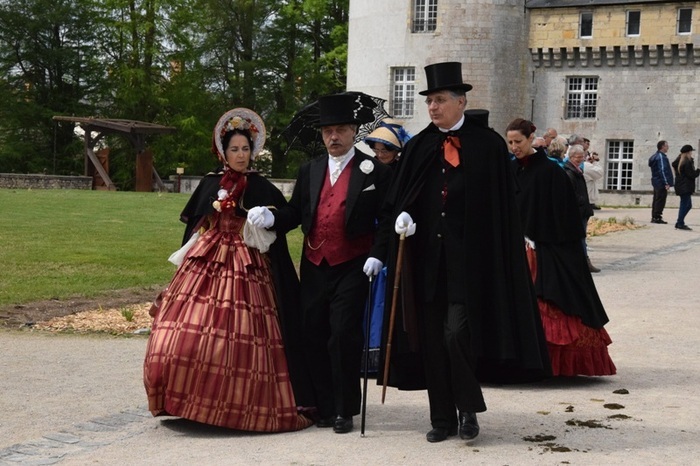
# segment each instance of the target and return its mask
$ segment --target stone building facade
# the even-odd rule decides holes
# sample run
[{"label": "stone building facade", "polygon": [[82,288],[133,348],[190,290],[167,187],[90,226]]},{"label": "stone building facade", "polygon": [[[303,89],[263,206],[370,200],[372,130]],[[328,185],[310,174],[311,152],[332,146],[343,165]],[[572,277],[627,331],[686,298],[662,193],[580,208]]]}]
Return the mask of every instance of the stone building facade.
[{"label": "stone building facade", "polygon": [[[526,3],[522,0],[409,0],[384,2],[351,0],[348,72],[348,89],[359,90],[388,99],[387,110],[405,121],[409,130],[417,131],[428,123],[427,113],[418,92],[425,88],[423,67],[431,63],[451,60],[463,62],[464,80],[474,85],[474,90],[467,94],[469,108],[486,108],[491,112],[490,123],[499,133],[514,117],[523,116],[530,119],[543,131],[554,126],[562,135],[579,134],[591,139],[591,148],[600,154],[605,167],[604,190],[646,191],[651,189],[648,159],[662,138],[670,143],[669,157],[673,160],[684,143],[698,148],[700,141],[700,13],[699,2],[644,0],[531,0]],[[413,91],[413,101],[406,97]]]},{"label": "stone building facade", "polygon": [[[512,114],[520,112],[528,102],[526,73],[530,60],[527,50],[527,25],[523,20],[523,0],[481,0],[473,1],[451,0],[427,1],[405,0],[375,1],[369,0],[350,0],[347,89],[358,90],[387,99],[387,110],[397,118],[405,121],[408,131],[417,132],[430,122],[423,99],[418,93],[426,88],[424,65],[445,61],[458,61],[462,63],[465,82],[472,84],[474,89],[467,94],[469,108],[485,108],[490,110],[490,120],[494,128],[505,128]],[[416,12],[416,2],[425,7]]]},{"label": "stone building facade", "polygon": [[[529,44],[534,79],[530,91],[534,98],[533,113],[535,119],[545,125],[555,127],[564,134],[576,133],[587,135],[592,141],[591,146],[603,156],[606,170],[604,185],[605,189],[636,190],[651,189],[648,157],[655,152],[658,140],[669,140],[669,158],[674,159],[683,144],[690,144],[697,148],[700,137],[700,116],[697,111],[700,100],[700,37],[696,32],[700,27],[698,2],[624,1],[573,1],[559,2],[535,0],[528,2]],[[555,4],[566,4],[561,7],[551,7]]]}]

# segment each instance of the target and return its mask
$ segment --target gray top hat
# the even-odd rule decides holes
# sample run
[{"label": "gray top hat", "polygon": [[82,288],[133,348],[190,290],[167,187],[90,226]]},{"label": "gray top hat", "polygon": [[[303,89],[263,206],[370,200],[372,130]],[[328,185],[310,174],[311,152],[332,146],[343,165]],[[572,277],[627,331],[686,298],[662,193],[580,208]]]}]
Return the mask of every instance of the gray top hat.
[{"label": "gray top hat", "polygon": [[433,92],[444,90],[460,90],[466,92],[472,89],[472,85],[463,82],[461,62],[443,62],[429,65],[424,68],[429,89],[419,92],[420,95],[427,95]]}]

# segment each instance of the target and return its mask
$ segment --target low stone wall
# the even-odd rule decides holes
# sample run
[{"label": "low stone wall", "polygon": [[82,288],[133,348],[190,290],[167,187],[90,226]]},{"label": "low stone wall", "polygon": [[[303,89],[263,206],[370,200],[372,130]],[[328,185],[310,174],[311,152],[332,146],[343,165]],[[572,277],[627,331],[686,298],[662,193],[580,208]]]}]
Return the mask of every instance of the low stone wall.
[{"label": "low stone wall", "polygon": [[269,179],[287,198],[291,197],[295,184],[295,180],[283,179]]},{"label": "low stone wall", "polygon": [[31,174],[16,174],[0,173],[0,188],[19,189],[72,189],[91,190],[93,181],[92,177],[86,176],[67,176],[53,175]]},{"label": "low stone wall", "polygon": [[[649,191],[628,191],[606,190],[599,191],[599,200],[597,204],[612,207],[651,207],[653,199],[653,193]],[[675,208],[679,208],[680,197],[676,195],[672,188],[668,193],[666,207]]]},{"label": "low stone wall", "polygon": [[[27,174],[14,174],[0,173],[0,188],[21,189],[79,189],[88,190],[92,189],[92,178],[85,176],[70,176]],[[649,191],[632,191],[600,190],[598,204],[611,207],[650,207],[653,199],[653,193]],[[202,177],[197,176],[182,176],[180,180],[180,193],[193,193]],[[269,179],[288,199],[292,193],[296,180],[285,179]],[[172,175],[163,180],[167,190],[173,193],[177,188],[177,175]],[[679,207],[679,198],[671,189],[667,198],[667,207],[674,208]]]},{"label": "low stone wall", "polygon": [[[202,177],[194,176],[180,176],[180,193],[193,193]],[[295,180],[285,179],[277,179],[272,178],[268,179],[287,197],[291,197],[293,189],[295,184]],[[173,191],[177,190],[177,185],[178,179],[177,175],[170,175],[168,179],[163,181],[169,191]]]}]

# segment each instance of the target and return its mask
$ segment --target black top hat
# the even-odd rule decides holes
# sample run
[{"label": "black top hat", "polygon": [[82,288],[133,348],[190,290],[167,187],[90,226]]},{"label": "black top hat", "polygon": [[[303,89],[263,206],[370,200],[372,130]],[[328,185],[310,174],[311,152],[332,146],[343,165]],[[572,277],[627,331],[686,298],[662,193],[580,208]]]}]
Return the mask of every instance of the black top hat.
[{"label": "black top hat", "polygon": [[482,126],[488,128],[489,111],[485,109],[470,109],[465,111],[465,116],[470,119]]},{"label": "black top hat", "polygon": [[466,92],[472,89],[471,85],[463,82],[461,66],[461,62],[444,62],[425,66],[425,70],[428,86],[427,90],[419,92],[420,95],[427,95],[433,92],[444,90],[460,90]]},{"label": "black top hat", "polygon": [[318,99],[319,111],[319,121],[317,127],[346,124],[358,124],[366,123],[374,119],[372,110],[364,106],[361,101],[361,97],[356,93],[340,93],[321,97]]}]

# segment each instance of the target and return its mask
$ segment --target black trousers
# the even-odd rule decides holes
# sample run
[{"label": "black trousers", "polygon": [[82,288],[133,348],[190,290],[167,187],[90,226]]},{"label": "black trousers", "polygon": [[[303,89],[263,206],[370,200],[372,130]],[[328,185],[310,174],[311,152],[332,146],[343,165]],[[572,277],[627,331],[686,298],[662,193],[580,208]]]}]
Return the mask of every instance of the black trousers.
[{"label": "black trousers", "polygon": [[480,385],[475,376],[476,361],[471,346],[471,332],[468,319],[468,303],[448,303],[447,292],[438,288],[434,301],[423,304],[423,333],[422,344],[430,410],[431,423],[433,427],[451,428],[457,424],[457,410],[468,412],[484,412],[486,407]]},{"label": "black trousers", "polygon": [[342,264],[331,266],[324,261],[317,267],[302,256],[300,268],[301,285],[302,333],[305,355],[311,375],[319,415],[324,418],[336,415],[347,417],[360,413],[361,396],[360,379],[363,332],[362,322],[368,291],[368,279],[361,269],[367,257],[363,255]]},{"label": "black trousers", "polygon": [[653,192],[652,211],[652,219],[658,219],[662,218],[663,211],[665,207],[666,203],[668,190],[664,187],[659,188],[654,188]]}]

